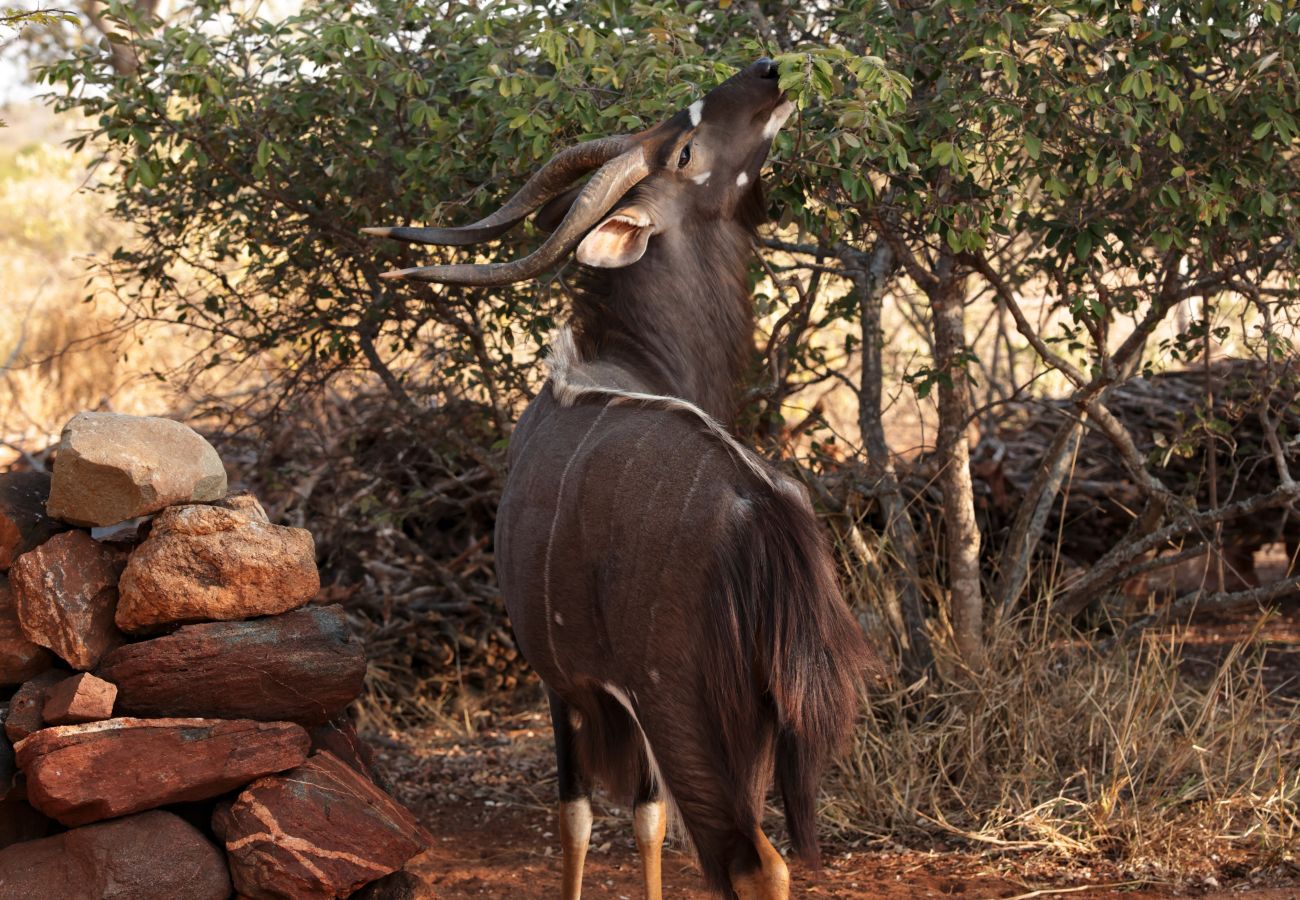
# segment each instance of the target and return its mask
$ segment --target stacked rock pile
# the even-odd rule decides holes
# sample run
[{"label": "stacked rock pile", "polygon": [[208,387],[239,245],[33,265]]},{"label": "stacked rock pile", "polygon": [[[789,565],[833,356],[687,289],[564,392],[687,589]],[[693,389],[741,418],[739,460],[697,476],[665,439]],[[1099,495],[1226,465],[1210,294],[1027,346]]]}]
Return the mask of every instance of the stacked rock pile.
[{"label": "stacked rock pile", "polygon": [[342,713],[363,689],[366,662],[361,643],[350,635],[342,607],[311,604],[320,586],[309,532],[271,524],[252,495],[227,496],[226,474],[215,451],[200,435],[173,420],[90,413],[76,416],[64,429],[51,476],[32,472],[0,473],[0,683],[11,696],[0,708],[0,897],[191,898],[343,897],[398,870],[430,840],[413,816],[375,785],[367,750]]}]

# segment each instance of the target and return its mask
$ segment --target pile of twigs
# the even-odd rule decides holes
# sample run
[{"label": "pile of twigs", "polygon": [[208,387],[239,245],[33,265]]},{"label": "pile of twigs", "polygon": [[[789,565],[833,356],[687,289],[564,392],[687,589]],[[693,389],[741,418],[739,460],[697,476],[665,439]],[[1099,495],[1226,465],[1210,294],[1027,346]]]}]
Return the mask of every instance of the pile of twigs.
[{"label": "pile of twigs", "polygon": [[[1223,360],[1210,365],[1134,378],[1114,388],[1105,397],[1106,406],[1129,431],[1151,474],[1184,504],[1210,510],[1276,489],[1280,481],[1279,460],[1300,474],[1300,363],[1278,363],[1271,367],[1253,360]],[[1117,544],[1143,506],[1143,491],[1108,439],[1097,429],[1086,427],[1062,489],[1063,498],[1054,505],[1043,539],[1060,543],[1063,554],[1079,563],[1093,562]],[[1056,432],[1066,421],[1079,418],[1079,411],[1066,401],[1036,399],[1009,404],[986,431],[972,465],[989,508],[988,519],[994,541],[1013,517]],[[1283,509],[1224,521],[1221,539],[1225,544],[1252,547],[1281,540],[1300,541],[1300,517]]]},{"label": "pile of twigs", "polygon": [[387,392],[358,390],[323,394],[310,411],[269,426],[264,422],[234,432],[227,426],[213,434],[227,460],[235,462],[246,485],[264,497],[271,520],[309,528],[315,537],[326,598],[344,604],[369,654],[369,712],[395,723],[451,712],[451,703],[464,695],[513,690],[528,674],[509,631],[492,564],[492,537],[504,459],[486,411],[470,404],[424,411],[417,417],[402,413]]}]

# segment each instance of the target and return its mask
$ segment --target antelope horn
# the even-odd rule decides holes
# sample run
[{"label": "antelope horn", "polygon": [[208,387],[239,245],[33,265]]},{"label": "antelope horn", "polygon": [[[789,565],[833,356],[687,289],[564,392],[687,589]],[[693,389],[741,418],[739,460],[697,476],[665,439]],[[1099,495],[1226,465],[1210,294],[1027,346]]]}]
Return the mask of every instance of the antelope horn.
[{"label": "antelope horn", "polygon": [[575,178],[628,151],[638,142],[635,135],[622,135],[584,142],[568,148],[557,154],[529,179],[527,183],[494,213],[474,223],[458,227],[433,228],[397,227],[371,227],[360,229],[367,234],[426,244],[462,246],[490,240],[503,234],[534,210],[563,192]]},{"label": "antelope horn", "polygon": [[398,278],[458,285],[488,286],[508,284],[531,278],[549,268],[571,251],[585,232],[598,222],[628,190],[649,174],[650,166],[644,146],[637,146],[604,164],[582,189],[562,222],[540,247],[527,257],[509,262],[489,264],[461,264],[420,267],[386,272],[380,277],[392,279]]}]

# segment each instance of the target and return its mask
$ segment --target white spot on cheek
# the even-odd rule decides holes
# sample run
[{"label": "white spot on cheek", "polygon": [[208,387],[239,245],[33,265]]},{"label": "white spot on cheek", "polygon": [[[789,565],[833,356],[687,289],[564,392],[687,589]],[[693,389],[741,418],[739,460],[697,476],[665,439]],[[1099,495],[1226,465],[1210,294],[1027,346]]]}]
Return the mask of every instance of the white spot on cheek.
[{"label": "white spot on cheek", "polygon": [[736,179],[736,185],[742,187],[749,183],[749,177],[747,173],[742,171],[738,175]]},{"label": "white spot on cheek", "polygon": [[692,180],[697,184],[701,185],[706,184],[711,176],[711,170],[692,177]]},{"label": "white spot on cheek", "polygon": [[702,116],[702,111],[704,104],[704,100],[700,99],[691,104],[688,108],[688,113],[692,127],[698,126]]},{"label": "white spot on cheek", "polygon": [[656,685],[660,683],[661,679],[660,673],[655,669],[650,669],[648,674],[651,681]]},{"label": "white spot on cheek", "polygon": [[773,110],[762,132],[764,138],[769,139],[773,138],[784,124],[794,110],[794,104],[789,101],[785,101]]},{"label": "white spot on cheek", "polygon": [[561,614],[557,612],[554,615],[554,620],[556,625],[562,626],[564,623],[563,618]]}]

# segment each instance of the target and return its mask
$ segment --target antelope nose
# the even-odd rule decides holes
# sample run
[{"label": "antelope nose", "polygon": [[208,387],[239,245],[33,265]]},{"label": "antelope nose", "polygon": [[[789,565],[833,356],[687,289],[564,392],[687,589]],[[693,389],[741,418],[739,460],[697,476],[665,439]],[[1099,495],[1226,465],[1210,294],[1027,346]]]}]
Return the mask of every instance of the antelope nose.
[{"label": "antelope nose", "polygon": [[752,64],[751,71],[757,76],[761,78],[776,78],[778,74],[778,69],[777,64],[767,57],[763,57]]}]

